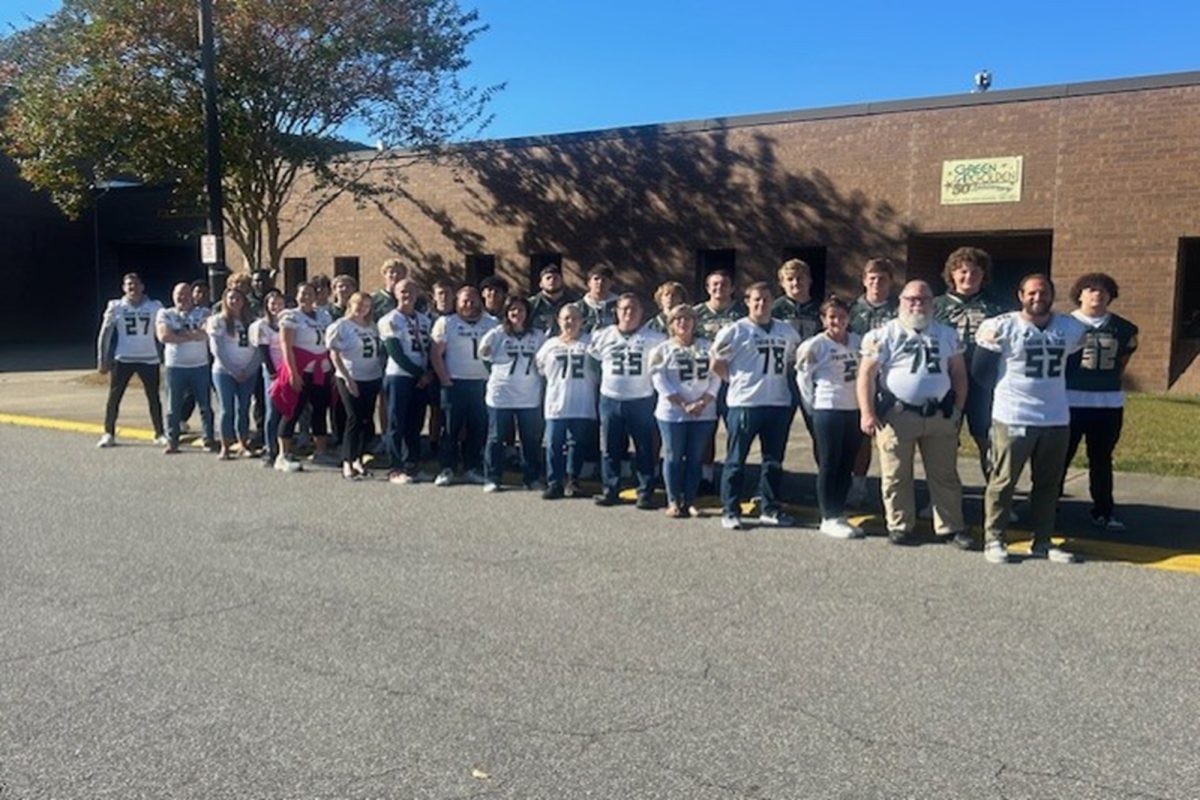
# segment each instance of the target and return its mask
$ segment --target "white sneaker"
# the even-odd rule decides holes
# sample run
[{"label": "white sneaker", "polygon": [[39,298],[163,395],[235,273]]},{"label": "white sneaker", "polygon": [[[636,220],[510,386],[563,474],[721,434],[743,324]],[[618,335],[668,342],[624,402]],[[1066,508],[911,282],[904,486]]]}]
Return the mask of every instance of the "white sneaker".
[{"label": "white sneaker", "polygon": [[475,485],[482,485],[488,482],[483,474],[476,470],[467,470],[463,476],[464,482]]},{"label": "white sneaker", "polygon": [[795,520],[792,516],[780,511],[775,512],[761,512],[758,519],[759,525],[779,527],[793,527],[795,524]]},{"label": "white sneaker", "polygon": [[394,471],[389,474],[387,479],[389,483],[400,485],[405,485],[413,482],[413,478],[407,473],[400,471]]},{"label": "white sneaker", "polygon": [[298,472],[302,470],[301,464],[286,458],[283,454],[279,454],[276,458],[274,464],[274,469],[281,472],[290,473]]},{"label": "white sneaker", "polygon": [[860,538],[862,534],[861,530],[851,525],[844,518],[830,518],[822,520],[819,527],[819,531],[823,534],[832,538],[841,539],[849,539]]},{"label": "white sneaker", "polygon": [[454,481],[454,474],[449,468],[441,471],[433,481],[434,485],[440,487],[450,486]]},{"label": "white sneaker", "polygon": [[1053,545],[1047,541],[1030,546],[1030,558],[1046,559],[1053,563],[1068,564],[1078,562],[1078,557],[1073,553]]},{"label": "white sneaker", "polygon": [[488,481],[483,484],[483,492],[488,493],[494,493],[500,491],[500,486],[497,482]]},{"label": "white sneaker", "polygon": [[742,530],[744,527],[740,516],[735,514],[731,515],[727,514],[722,516],[721,523],[723,529],[730,530]]},{"label": "white sneaker", "polygon": [[168,445],[169,441],[168,437],[164,434],[165,435],[160,435],[154,438],[153,443],[156,445],[164,447]]},{"label": "white sneaker", "polygon": [[105,432],[97,443],[97,448],[108,448],[116,446],[115,436]]},{"label": "white sneaker", "polygon": [[1006,544],[1000,541],[991,541],[986,544],[984,550],[984,557],[989,563],[998,564],[1009,563],[1009,556]]}]

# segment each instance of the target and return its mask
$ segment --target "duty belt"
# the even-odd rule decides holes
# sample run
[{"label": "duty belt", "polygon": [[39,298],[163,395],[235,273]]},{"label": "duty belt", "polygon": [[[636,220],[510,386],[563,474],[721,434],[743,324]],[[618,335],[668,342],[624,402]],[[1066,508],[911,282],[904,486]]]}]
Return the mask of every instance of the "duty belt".
[{"label": "duty belt", "polygon": [[926,400],[923,404],[913,405],[897,399],[896,404],[899,408],[916,413],[923,417],[931,417],[936,415],[942,411],[941,407],[943,400]]}]

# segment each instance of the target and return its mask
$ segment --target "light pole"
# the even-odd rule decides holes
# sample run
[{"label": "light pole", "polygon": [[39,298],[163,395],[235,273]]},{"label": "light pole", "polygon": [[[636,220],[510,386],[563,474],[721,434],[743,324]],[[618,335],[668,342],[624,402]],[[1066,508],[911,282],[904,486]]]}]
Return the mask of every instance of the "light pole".
[{"label": "light pole", "polygon": [[210,295],[214,299],[220,297],[229,273],[224,256],[222,171],[220,147],[220,132],[217,101],[218,91],[215,70],[215,48],[213,24],[213,0],[199,0],[200,38],[205,110],[204,125],[207,161],[206,172],[206,184],[209,203],[207,227],[208,235],[215,237],[215,249],[203,259],[207,263]]}]

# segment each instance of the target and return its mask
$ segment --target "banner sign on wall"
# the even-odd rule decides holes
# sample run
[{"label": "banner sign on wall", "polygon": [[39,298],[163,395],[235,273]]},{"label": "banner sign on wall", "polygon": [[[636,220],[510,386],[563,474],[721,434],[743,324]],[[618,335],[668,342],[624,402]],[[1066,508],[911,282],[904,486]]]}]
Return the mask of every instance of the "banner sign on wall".
[{"label": "banner sign on wall", "polygon": [[980,159],[950,160],[942,162],[941,205],[951,205],[985,203],[1020,202],[1021,196],[1023,156]]}]

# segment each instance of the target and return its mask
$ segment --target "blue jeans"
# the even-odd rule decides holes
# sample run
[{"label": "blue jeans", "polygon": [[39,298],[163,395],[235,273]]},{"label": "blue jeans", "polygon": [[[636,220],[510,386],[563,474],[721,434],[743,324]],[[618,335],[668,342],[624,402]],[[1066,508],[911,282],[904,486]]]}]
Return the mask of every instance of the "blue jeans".
[{"label": "blue jeans", "polygon": [[701,421],[667,422],[658,420],[662,440],[663,474],[669,504],[686,508],[695,502],[701,477],[701,469],[707,447],[716,427],[716,420]]},{"label": "blue jeans", "polygon": [[196,403],[200,409],[204,441],[209,442],[214,438],[213,416],[210,390],[210,368],[207,364],[195,367],[166,367],[166,383],[168,408],[167,419],[167,434],[171,446],[178,446],[184,401],[189,396],[194,396]]},{"label": "blue jeans", "polygon": [[817,494],[822,519],[838,518],[844,515],[846,497],[850,488],[853,465],[861,444],[860,416],[858,410],[814,410],[812,417],[813,431],[819,466],[817,474]]},{"label": "blue jeans", "polygon": [[417,379],[405,376],[385,376],[383,384],[388,421],[385,439],[392,470],[415,473],[421,454],[421,431],[424,425],[427,393],[425,389],[416,389]]},{"label": "blue jeans", "polygon": [[579,475],[585,449],[592,439],[595,420],[584,418],[572,418],[568,419],[549,419],[545,421],[545,449],[547,480],[547,486],[562,488],[567,478],[576,479]]},{"label": "blue jeans", "polygon": [[256,377],[252,374],[245,380],[239,383],[231,374],[213,369],[212,378],[217,390],[220,403],[220,428],[222,441],[226,443],[232,442],[235,437],[235,414],[236,416],[236,439],[243,441],[249,440],[249,422],[250,400],[253,394]]},{"label": "blue jeans", "polygon": [[759,438],[763,457],[759,483],[759,493],[762,498],[762,511],[771,514],[779,512],[783,458],[789,433],[791,410],[788,406],[770,406],[752,407],[738,406],[728,408],[726,422],[728,435],[726,456],[722,472],[721,491],[723,510],[726,515],[740,515],[740,501],[743,484],[744,464],[754,439]]},{"label": "blue jeans", "polygon": [[[272,460],[279,454],[278,434],[281,421],[281,415],[271,398],[268,390],[264,394],[265,414],[265,438],[264,445],[268,457]],[[262,378],[265,389],[269,390],[272,379],[264,366],[262,372]]]},{"label": "blue jeans", "polygon": [[654,462],[655,396],[630,400],[618,400],[601,395],[599,399],[600,430],[602,452],[601,463],[604,494],[614,495],[618,492],[621,474],[620,461],[625,452],[628,441],[632,438],[635,454],[635,470],[637,475],[639,496],[648,496],[654,489]]},{"label": "blue jeans", "polygon": [[512,434],[515,427],[519,432],[522,450],[523,482],[528,485],[537,480],[541,472],[540,451],[542,447],[543,429],[542,409],[538,407],[524,408],[495,408],[488,405],[488,442],[487,479],[497,484],[501,483],[505,453],[505,442]]},{"label": "blue jeans", "polygon": [[445,418],[445,431],[440,443],[439,459],[442,470],[455,470],[459,461],[459,442],[462,438],[462,463],[467,471],[478,471],[482,465],[484,448],[487,434],[487,412],[485,400],[486,380],[456,380],[449,386],[441,389],[441,405]]}]

